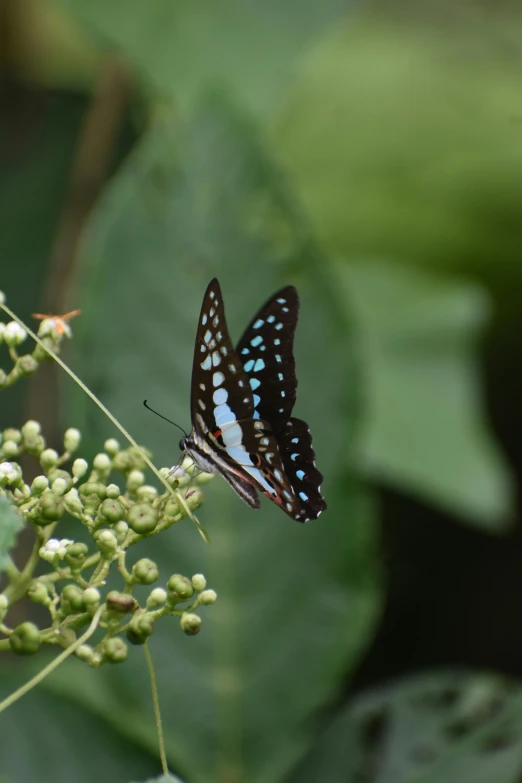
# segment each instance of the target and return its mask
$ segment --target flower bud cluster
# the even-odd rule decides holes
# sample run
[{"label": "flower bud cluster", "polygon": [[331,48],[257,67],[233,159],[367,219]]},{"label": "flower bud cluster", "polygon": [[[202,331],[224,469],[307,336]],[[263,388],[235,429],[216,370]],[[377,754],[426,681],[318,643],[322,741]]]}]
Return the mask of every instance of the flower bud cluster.
[{"label": "flower bud cluster", "polygon": [[[171,575],[163,586],[158,583],[160,576],[158,565],[145,556],[126,568],[127,549],[148,537],[164,531],[187,515],[184,503],[193,511],[203,502],[203,494],[197,485],[209,479],[197,474],[190,460],[172,472],[165,467],[162,472],[178,495],[146,483],[145,464],[142,454],[133,447],[122,449],[117,439],[109,438],[90,464],[82,458],[74,456],[81,443],[81,431],[70,427],[65,433],[61,450],[47,446],[38,421],[29,420],[19,429],[9,428],[0,433],[0,496],[7,496],[38,532],[40,559],[49,564],[51,571],[30,580],[25,590],[30,600],[46,608],[53,620],[49,628],[39,628],[33,623],[23,623],[7,631],[10,650],[22,655],[34,654],[45,643],[71,645],[100,608],[100,627],[106,630],[105,638],[95,645],[84,644],[75,651],[76,656],[92,667],[125,661],[129,644],[144,644],[154,631],[156,623],[163,616],[178,615],[182,631],[189,635],[197,635],[203,623],[196,609],[216,602],[216,592],[208,589],[205,577],[197,573],[191,578],[178,574]],[[83,529],[75,539],[55,537],[55,526],[66,516],[79,520]],[[29,484],[25,483],[18,459],[22,453],[29,453],[39,461],[40,472]],[[117,569],[122,586],[107,592],[104,587],[112,568]],[[8,603],[0,593],[0,623],[7,615]]]}]

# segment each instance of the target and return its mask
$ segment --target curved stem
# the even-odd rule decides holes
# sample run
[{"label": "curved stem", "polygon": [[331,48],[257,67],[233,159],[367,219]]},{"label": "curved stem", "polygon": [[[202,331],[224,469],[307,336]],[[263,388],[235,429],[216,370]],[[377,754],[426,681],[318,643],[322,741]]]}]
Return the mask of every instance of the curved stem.
[{"label": "curved stem", "polygon": [[154,665],[149,647],[148,642],[145,642],[144,648],[148,667],[151,684],[151,688],[155,717],[160,757],[163,774],[168,776],[169,772],[165,750],[162,724],[157,687]]},{"label": "curved stem", "polygon": [[9,707],[39,683],[64,661],[68,657],[74,653],[82,644],[86,642],[95,631],[102,613],[104,606],[100,606],[95,615],[87,631],[70,646],[59,655],[30,680],[1,702],[0,703],[0,713]]},{"label": "curved stem", "polygon": [[103,412],[134,448],[136,448],[147,465],[170,493],[175,496],[187,515],[196,526],[201,536],[206,543],[210,543],[209,536],[189,507],[180,492],[172,488],[131,435],[106,407],[56,353],[41,341],[39,337],[13,312],[4,304],[0,302],[0,307],[28,333],[59,365],[77,384]]}]

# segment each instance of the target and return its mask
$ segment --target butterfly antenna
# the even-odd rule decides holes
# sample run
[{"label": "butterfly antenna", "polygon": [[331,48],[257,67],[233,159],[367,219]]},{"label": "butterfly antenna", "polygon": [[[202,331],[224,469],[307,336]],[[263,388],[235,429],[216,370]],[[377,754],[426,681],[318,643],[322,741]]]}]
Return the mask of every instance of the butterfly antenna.
[{"label": "butterfly antenna", "polygon": [[143,404],[148,410],[152,412],[156,415],[179,429],[183,433],[186,438],[188,435],[181,426],[169,419],[150,407],[147,400],[144,400]]}]

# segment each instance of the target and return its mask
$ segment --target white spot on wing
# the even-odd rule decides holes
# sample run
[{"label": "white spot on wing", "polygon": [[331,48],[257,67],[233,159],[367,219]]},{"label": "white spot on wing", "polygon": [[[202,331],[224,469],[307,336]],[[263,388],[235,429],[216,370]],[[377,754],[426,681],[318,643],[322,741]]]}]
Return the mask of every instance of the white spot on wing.
[{"label": "white spot on wing", "polygon": [[204,361],[200,363],[201,368],[205,370],[209,370],[211,367],[211,358],[210,354],[208,355],[207,355]]}]

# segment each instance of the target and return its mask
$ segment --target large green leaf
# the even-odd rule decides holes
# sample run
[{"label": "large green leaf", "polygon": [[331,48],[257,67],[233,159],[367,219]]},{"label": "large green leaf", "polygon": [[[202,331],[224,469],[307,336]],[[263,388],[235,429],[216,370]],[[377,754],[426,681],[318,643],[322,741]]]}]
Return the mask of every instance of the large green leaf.
[{"label": "large green leaf", "polygon": [[414,678],[399,681],[387,687],[373,689],[357,698],[351,705],[333,718],[318,740],[315,748],[288,783],[356,783],[361,779],[373,783],[504,783],[517,783],[522,769],[522,733],[521,729],[522,695],[519,688],[510,688],[493,675],[446,673],[420,675]]},{"label": "large green leaf", "polygon": [[5,569],[9,561],[9,553],[15,544],[17,534],[23,526],[23,519],[12,503],[6,497],[0,497],[0,573]]},{"label": "large green leaf", "polygon": [[[378,596],[373,558],[374,514],[368,498],[347,470],[355,416],[354,397],[345,380],[349,370],[352,391],[359,385],[347,344],[350,334],[337,304],[327,266],[316,256],[306,228],[291,208],[283,181],[259,148],[251,128],[240,123],[228,106],[216,100],[203,108],[183,132],[167,123],[149,134],[101,203],[86,244],[81,285],[83,317],[76,366],[82,376],[140,440],[155,450],[158,464],[172,464],[177,458],[176,435],[141,407],[144,398],[182,424],[188,421],[189,384],[196,322],[206,282],[217,274],[223,287],[229,325],[235,339],[265,297],[290,278],[302,292],[302,316],[297,335],[296,355],[300,387],[296,413],[310,419],[329,509],[317,522],[298,526],[267,502],[259,513],[249,510],[220,479],[207,488],[208,506],[200,515],[214,542],[206,549],[189,521],[140,547],[140,553],[157,560],[163,581],[173,572],[204,572],[220,597],[216,605],[205,611],[203,629],[197,639],[182,636],[175,621],[160,624],[151,643],[158,670],[169,755],[190,782],[235,779],[267,783],[280,780],[306,750],[314,734],[314,714],[332,699],[338,687],[358,662],[375,620]],[[153,732],[150,697],[141,650],[134,650],[124,666],[96,673],[74,663],[55,674],[49,685],[71,695],[129,732],[137,743]],[[112,430],[82,397],[76,397],[67,422],[79,424],[97,449]]]},{"label": "large green leaf", "polygon": [[[150,754],[134,743],[124,739],[121,731],[108,727],[106,722],[89,714],[86,710],[68,700],[36,688],[2,714],[0,723],[2,731],[0,765],[0,776],[5,776],[10,783],[41,783],[46,780],[55,783],[90,783],[94,780],[109,780],[113,783],[127,783],[131,779],[144,779],[159,772],[160,767],[157,755]],[[23,671],[4,665],[0,678],[0,699],[4,698],[24,682]]]},{"label": "large green leaf", "polygon": [[104,39],[121,48],[127,60],[137,65],[156,88],[174,97],[179,105],[193,105],[211,90],[218,89],[231,94],[251,110],[262,112],[273,107],[287,90],[295,62],[328,25],[332,24],[352,3],[348,0],[325,0],[319,4],[311,0],[289,3],[222,0],[218,3],[208,0],[203,0],[196,5],[168,0],[150,0],[146,3],[136,0],[92,0],[88,3],[77,0],[61,0],[62,6],[98,32]]},{"label": "large green leaf", "polygon": [[369,475],[434,501],[485,528],[497,529],[508,523],[511,494],[507,469],[485,423],[484,407],[480,399],[480,375],[477,364],[477,338],[488,311],[484,294],[474,285],[459,283],[392,263],[338,265],[337,274],[340,294],[353,310],[357,322],[360,360],[365,379],[365,413],[362,418],[360,463]]}]

